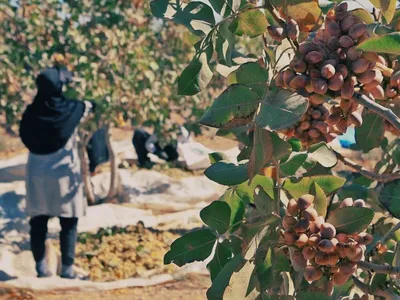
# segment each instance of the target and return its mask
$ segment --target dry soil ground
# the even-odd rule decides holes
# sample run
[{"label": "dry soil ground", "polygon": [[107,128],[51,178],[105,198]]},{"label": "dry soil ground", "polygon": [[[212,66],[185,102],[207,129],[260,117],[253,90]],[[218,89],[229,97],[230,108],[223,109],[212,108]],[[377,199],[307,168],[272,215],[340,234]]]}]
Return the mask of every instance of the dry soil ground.
[{"label": "dry soil ground", "polygon": [[5,284],[0,284],[0,300],[72,300],[95,300],[99,299],[108,300],[160,300],[164,299],[173,300],[206,300],[206,292],[209,286],[209,281],[208,277],[200,275],[189,275],[179,281],[149,287],[131,288],[121,289],[108,291],[92,292],[82,292],[71,290],[56,290],[48,292],[34,291],[26,289],[18,289],[10,287]]}]

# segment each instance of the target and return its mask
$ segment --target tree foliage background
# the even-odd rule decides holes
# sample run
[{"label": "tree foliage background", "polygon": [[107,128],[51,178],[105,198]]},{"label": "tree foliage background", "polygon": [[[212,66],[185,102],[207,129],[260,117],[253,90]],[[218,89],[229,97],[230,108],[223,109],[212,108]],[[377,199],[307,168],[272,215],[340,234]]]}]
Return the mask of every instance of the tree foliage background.
[{"label": "tree foliage background", "polygon": [[31,101],[35,93],[35,77],[41,69],[51,66],[55,63],[64,64],[74,72],[75,80],[66,94],[70,97],[97,101],[99,109],[97,118],[103,125],[110,122],[120,125],[129,120],[135,125],[144,125],[153,126],[158,133],[171,133],[165,138],[174,138],[175,125],[170,118],[171,111],[183,114],[188,124],[193,126],[193,122],[210,101],[210,95],[216,92],[213,87],[195,97],[178,96],[173,87],[180,71],[189,62],[192,51],[192,45],[197,41],[196,37],[174,24],[167,24],[151,15],[148,1],[111,1],[97,0],[67,1],[7,1],[0,4],[0,113],[9,129],[17,123],[25,106]]}]

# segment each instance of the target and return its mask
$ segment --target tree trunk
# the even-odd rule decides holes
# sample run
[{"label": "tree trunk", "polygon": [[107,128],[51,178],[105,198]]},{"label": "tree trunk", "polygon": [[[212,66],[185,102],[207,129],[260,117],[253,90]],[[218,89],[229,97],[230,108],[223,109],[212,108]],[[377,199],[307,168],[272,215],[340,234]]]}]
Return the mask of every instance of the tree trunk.
[{"label": "tree trunk", "polygon": [[110,166],[110,170],[111,174],[109,191],[106,200],[106,202],[113,202],[115,201],[117,196],[118,196],[119,186],[119,178],[117,161],[117,157],[114,149],[111,143],[111,129],[109,125],[106,128],[106,141],[109,154]]},{"label": "tree trunk", "polygon": [[81,166],[82,178],[84,186],[84,192],[87,199],[88,205],[94,205],[95,203],[95,195],[93,189],[93,187],[91,181],[91,177],[89,169],[89,160],[88,155],[86,149],[89,139],[90,141],[91,134],[87,136],[80,136],[80,138],[78,150],[81,162]]}]

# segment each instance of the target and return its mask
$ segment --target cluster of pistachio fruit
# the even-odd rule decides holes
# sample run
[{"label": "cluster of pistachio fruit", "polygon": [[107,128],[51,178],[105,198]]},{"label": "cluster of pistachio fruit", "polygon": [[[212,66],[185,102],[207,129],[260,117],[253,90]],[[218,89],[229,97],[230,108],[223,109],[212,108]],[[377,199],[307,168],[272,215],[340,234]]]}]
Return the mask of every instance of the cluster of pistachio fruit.
[{"label": "cluster of pistachio fruit", "polygon": [[[400,72],[389,67],[386,59],[377,53],[358,50],[357,46],[369,37],[366,24],[349,10],[346,2],[338,5],[327,13],[324,27],[312,32],[306,40],[300,44],[287,69],[278,73],[275,82],[278,87],[295,91],[309,98],[311,108],[326,111],[320,107],[325,105],[327,99],[335,99],[338,103],[330,108],[330,114],[324,115],[324,119],[316,119],[305,117],[292,127],[286,130],[287,135],[293,135],[301,140],[305,144],[311,144],[322,141],[330,141],[337,136],[347,131],[348,126],[361,126],[363,121],[360,105],[354,100],[354,95],[358,92],[366,95],[374,101],[384,101],[391,100],[391,104],[397,101],[400,106]],[[290,18],[283,29],[277,26],[270,26],[268,29],[270,36],[279,42],[284,38],[296,39],[298,35],[298,25]],[[388,123],[386,126],[388,130],[392,129]]]},{"label": "cluster of pistachio fruit", "polygon": [[[364,253],[368,244],[372,242],[373,236],[365,232],[353,234],[338,233],[335,226],[325,221],[324,217],[318,214],[314,206],[314,195],[307,194],[298,198],[298,200],[293,199],[289,200],[287,207],[286,214],[283,218],[282,225],[284,229],[283,240],[286,245],[295,249],[292,254],[292,262],[304,268],[304,278],[309,282],[317,281],[325,275],[328,279],[326,289],[329,295],[333,294],[334,285],[342,285],[348,281],[350,277],[357,269],[357,262],[364,259]],[[347,206],[360,207],[366,207],[365,200],[360,199],[353,201],[353,198],[346,198],[341,203],[339,209]]]}]

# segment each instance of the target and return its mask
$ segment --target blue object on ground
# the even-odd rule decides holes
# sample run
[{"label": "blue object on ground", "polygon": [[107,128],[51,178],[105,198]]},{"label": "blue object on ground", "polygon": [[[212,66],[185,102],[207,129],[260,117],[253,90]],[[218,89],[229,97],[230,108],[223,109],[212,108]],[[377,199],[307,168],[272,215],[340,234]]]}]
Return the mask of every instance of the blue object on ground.
[{"label": "blue object on ground", "polygon": [[350,148],[352,145],[356,144],[355,135],[355,128],[353,127],[349,127],[346,132],[346,133],[338,137],[338,139],[340,143],[343,148]]}]

